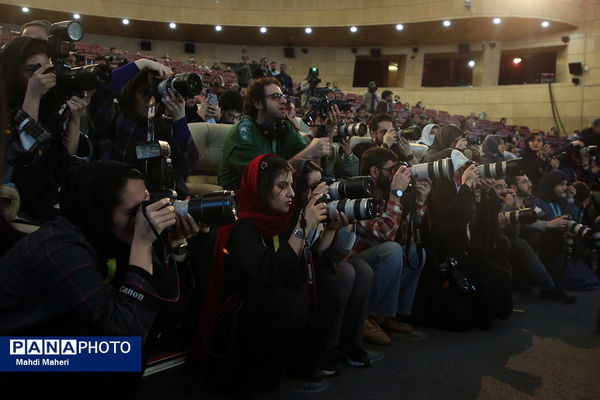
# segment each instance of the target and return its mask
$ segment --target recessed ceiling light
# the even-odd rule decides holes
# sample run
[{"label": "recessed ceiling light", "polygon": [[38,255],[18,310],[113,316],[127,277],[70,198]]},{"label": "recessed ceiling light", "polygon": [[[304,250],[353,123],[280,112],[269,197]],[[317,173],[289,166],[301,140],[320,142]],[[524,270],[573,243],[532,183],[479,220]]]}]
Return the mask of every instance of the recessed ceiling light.
[{"label": "recessed ceiling light", "polygon": [[127,25],[131,22],[126,18],[122,20],[122,23],[125,25]]},{"label": "recessed ceiling light", "polygon": [[27,7],[22,7],[22,12],[27,13],[29,12],[29,8]]},{"label": "recessed ceiling light", "polygon": [[80,14],[76,13],[74,15],[73,13],[73,18],[76,19],[80,19]]},{"label": "recessed ceiling light", "polygon": [[352,26],[351,28],[350,26],[350,30],[352,33],[356,33],[358,29],[356,26]]},{"label": "recessed ceiling light", "polygon": [[404,27],[402,24],[397,24],[396,26],[396,30],[401,31],[405,28]]},{"label": "recessed ceiling light", "polygon": [[306,27],[305,30],[306,33],[308,34],[312,33],[312,28],[308,27]]},{"label": "recessed ceiling light", "polygon": [[451,21],[449,20],[444,20],[443,22],[443,26],[446,27],[452,26],[451,25]]},{"label": "recessed ceiling light", "polygon": [[503,21],[499,18],[494,18],[492,22],[497,25],[501,23]]},{"label": "recessed ceiling light", "polygon": [[475,61],[473,60],[469,60],[468,65],[471,69],[472,68],[475,66]]},{"label": "recessed ceiling light", "polygon": [[513,63],[516,64],[516,65],[521,63],[522,61],[522,59],[518,57],[516,57],[513,59]]},{"label": "recessed ceiling light", "polygon": [[542,27],[544,28],[548,28],[550,24],[549,21],[543,21],[541,24]]},{"label": "recessed ceiling light", "polygon": [[264,34],[267,33],[267,28],[265,27],[261,27],[260,30],[260,32]]},{"label": "recessed ceiling light", "polygon": [[215,25],[215,30],[219,32],[222,30],[222,26],[218,25],[216,27]]},{"label": "recessed ceiling light", "polygon": [[172,29],[174,29],[178,26],[173,22],[172,21],[169,25],[169,27]]}]

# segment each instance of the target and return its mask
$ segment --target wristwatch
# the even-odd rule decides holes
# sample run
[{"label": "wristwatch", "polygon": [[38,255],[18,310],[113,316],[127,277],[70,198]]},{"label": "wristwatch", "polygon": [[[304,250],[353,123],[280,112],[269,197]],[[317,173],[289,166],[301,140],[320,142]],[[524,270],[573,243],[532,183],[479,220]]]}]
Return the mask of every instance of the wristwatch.
[{"label": "wristwatch", "polygon": [[398,197],[402,197],[403,195],[403,191],[400,189],[396,189],[398,190],[391,190],[390,193],[394,194]]},{"label": "wristwatch", "polygon": [[296,229],[294,232],[294,236],[297,238],[302,239],[304,239],[304,233],[302,229]]},{"label": "wristwatch", "polygon": [[188,244],[185,240],[184,242],[179,243],[174,247],[170,249],[170,252],[174,255],[178,256],[182,256],[186,254],[187,252]]}]

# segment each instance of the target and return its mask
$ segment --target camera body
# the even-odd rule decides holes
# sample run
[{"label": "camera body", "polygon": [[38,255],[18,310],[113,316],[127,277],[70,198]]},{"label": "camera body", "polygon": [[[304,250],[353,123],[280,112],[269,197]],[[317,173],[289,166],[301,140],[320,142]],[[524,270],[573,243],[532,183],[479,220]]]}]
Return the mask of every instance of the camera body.
[{"label": "camera body", "polygon": [[175,185],[174,174],[170,157],[170,145],[164,141],[149,141],[136,145],[136,157],[141,163],[143,172],[146,178],[146,185],[150,193],[151,203],[166,197],[170,198],[171,202],[177,212],[190,215],[198,222],[213,226],[225,225],[235,223],[238,219],[236,202],[234,192],[225,190],[206,193],[188,200],[177,200],[177,194],[174,189]]},{"label": "camera body", "polygon": [[311,102],[311,106],[308,112],[303,116],[303,121],[310,126],[319,115],[323,121],[327,118],[327,112],[331,106],[337,105],[340,111],[343,112],[350,110],[352,106],[351,102],[341,99],[331,99],[326,96],[334,90],[324,87],[314,89],[315,100]]},{"label": "camera body", "polygon": [[108,86],[112,81],[112,73],[109,66],[105,64],[94,64],[72,68],[67,62],[70,51],[75,50],[74,43],[83,39],[83,26],[77,21],[64,21],[53,24],[50,29],[51,34],[48,38],[48,54],[52,61],[53,66],[46,72],[54,72],[56,75],[57,83],[56,90],[60,98],[67,99],[75,95],[82,97],[84,91]]},{"label": "camera body", "polygon": [[469,145],[480,145],[484,142],[483,141],[481,136],[468,136],[470,137],[466,137],[467,143]]},{"label": "camera body", "polygon": [[533,223],[537,221],[538,217],[537,213],[531,208],[527,208],[518,210],[505,212],[502,213],[509,224],[529,224]]},{"label": "camera body", "polygon": [[418,127],[414,126],[415,127],[411,127],[403,129],[397,129],[396,131],[399,136],[407,140],[412,141],[416,141],[421,138],[421,133]]}]

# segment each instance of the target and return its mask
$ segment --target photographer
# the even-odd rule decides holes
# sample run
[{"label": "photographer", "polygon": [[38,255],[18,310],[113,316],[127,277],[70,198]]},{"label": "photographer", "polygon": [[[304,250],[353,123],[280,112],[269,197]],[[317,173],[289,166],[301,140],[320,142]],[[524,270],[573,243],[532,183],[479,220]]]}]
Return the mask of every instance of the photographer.
[{"label": "photographer", "polygon": [[[501,237],[508,245],[508,249],[504,248],[504,255],[510,263],[512,267],[513,284],[517,287],[524,289],[528,286],[526,282],[531,279],[540,289],[539,298],[557,301],[562,301],[567,304],[574,304],[577,298],[567,294],[556,284],[530,245],[520,234],[522,223],[520,218],[515,221],[508,219],[511,212],[520,212],[514,199],[515,193],[513,189],[509,189],[504,179],[496,179],[493,183],[493,188],[497,196],[503,203],[502,211],[498,215],[498,223]],[[521,180],[527,177],[514,177]]]},{"label": "photographer", "polygon": [[435,138],[439,133],[440,129],[440,126],[436,124],[427,124],[422,130],[421,134],[421,138],[418,141],[418,143],[423,144],[429,147],[432,145]]},{"label": "photographer", "polygon": [[[453,179],[434,179],[427,203],[427,233],[423,235],[427,240],[428,266],[433,271],[441,271],[441,265],[454,258],[457,262],[457,268],[469,283],[466,287],[457,290],[446,302],[436,286],[431,287],[432,292],[428,292],[430,306],[425,313],[429,323],[449,330],[463,330],[475,326],[488,330],[495,318],[506,319],[512,311],[512,298],[510,277],[506,269],[492,260],[494,247],[498,241],[498,213],[500,209],[500,201],[494,193],[484,189],[480,180],[479,171],[472,163],[468,162],[461,165],[454,165]],[[460,127],[449,131],[442,130],[436,141],[442,136],[448,144],[462,139]],[[449,148],[428,156],[430,162],[450,157],[453,149]],[[436,275],[428,272],[429,277]]]},{"label": "photographer", "polygon": [[[413,330],[412,326],[396,319],[397,315],[407,318],[411,313],[412,305],[420,275],[425,259],[425,254],[417,244],[407,240],[407,222],[412,219],[403,211],[412,205],[404,205],[400,196],[405,192],[410,182],[410,172],[405,166],[397,167],[398,159],[394,153],[383,148],[374,146],[365,152],[361,160],[360,176],[372,176],[376,184],[374,197],[384,205],[381,215],[371,220],[360,220],[357,226],[357,242],[354,247],[351,260],[363,260],[373,268],[373,281],[369,301],[369,312],[370,318],[365,321],[365,340],[377,344],[390,344],[390,339],[386,332],[390,332],[401,338],[412,340],[420,340],[425,338],[425,334]],[[422,217],[423,206],[429,192],[429,182],[423,181],[416,184],[415,191],[415,211],[417,219]]]},{"label": "photographer", "polygon": [[[96,158],[129,162],[135,165],[139,165],[136,155],[136,145],[148,141],[149,129],[153,131],[155,140],[166,141],[170,146],[176,185],[175,189],[181,198],[191,194],[185,182],[188,175],[195,167],[199,158],[198,152],[191,135],[185,114],[185,102],[183,96],[169,89],[161,99],[155,98],[156,104],[153,119],[149,122],[149,102],[153,96],[158,96],[155,87],[159,80],[165,80],[172,75],[171,69],[159,63],[146,59],[140,59],[113,70],[113,82],[109,87],[99,89],[90,104],[89,109],[90,122],[95,136]],[[113,100],[118,99],[118,103]]]},{"label": "photographer", "polygon": [[563,230],[549,230],[543,233],[541,240],[544,244],[538,253],[540,258],[557,283],[562,287],[575,290],[591,290],[599,288],[598,279],[590,267],[578,253],[577,248],[581,243],[577,233],[571,229],[575,224],[580,223],[582,215],[574,202],[575,189],[568,186],[566,174],[559,170],[555,170],[544,175],[540,182],[540,192],[538,197],[534,199],[534,204],[541,209],[548,219],[552,219],[566,215],[568,220],[564,225]]},{"label": "photographer", "polygon": [[[321,365],[324,371],[337,369],[325,355],[327,350],[332,357],[338,357],[353,367],[368,367],[371,363],[371,356],[358,344],[362,341],[363,327],[367,309],[368,296],[371,285],[372,271],[369,265],[361,260],[344,261],[353,247],[356,237],[356,221],[350,222],[344,213],[337,210],[333,213],[328,212],[328,220],[320,224],[313,230],[307,233],[308,242],[311,246],[312,259],[315,266],[318,305],[314,322],[302,341],[301,352],[310,353],[312,348],[317,349],[316,358],[321,360]],[[311,160],[298,160],[294,180],[298,203],[298,212],[306,206],[314,194],[328,195],[330,189],[322,180],[322,169]]]},{"label": "photographer", "polygon": [[68,170],[73,167],[88,161],[91,154],[90,145],[86,136],[80,133],[79,127],[82,113],[94,92],[90,92],[83,98],[72,96],[65,101],[58,93],[56,75],[49,71],[52,67],[49,60],[47,41],[25,37],[18,37],[8,43],[0,55],[1,79],[7,88],[10,115],[9,124],[10,134],[7,152],[7,167],[3,181],[14,184],[19,191],[22,203],[20,216],[29,223],[40,224],[57,216],[58,191]]},{"label": "photographer", "polygon": [[[178,270],[171,259],[165,256],[165,249],[157,246],[155,234],[177,223],[189,233],[198,232],[194,222],[177,216],[165,198],[145,206],[141,204],[149,198],[142,175],[130,165],[111,161],[99,161],[86,164],[70,172],[60,193],[60,207],[62,216],[46,224],[20,241],[0,259],[0,281],[4,289],[0,295],[4,311],[0,319],[0,334],[9,336],[141,336],[143,344],[142,371],[157,316],[168,306],[179,303]],[[53,392],[60,397],[73,398],[93,386],[94,395],[114,396],[115,387],[111,385],[98,385],[99,374],[64,374],[26,374],[26,391],[41,391],[46,396]],[[142,374],[115,374],[108,375],[121,392],[133,398],[136,385]]]},{"label": "photographer", "polygon": [[521,153],[524,172],[532,182],[534,194],[538,194],[539,189],[538,185],[543,175],[551,170],[559,167],[560,163],[556,158],[548,157],[551,155],[550,146],[544,143],[543,132],[539,130],[534,130],[525,137],[525,148]]},{"label": "photographer", "polygon": [[394,123],[393,115],[385,113],[381,113],[373,116],[369,122],[369,127],[371,138],[371,142],[367,143],[363,142],[356,145],[353,149],[353,153],[360,159],[366,150],[374,146],[379,146],[392,151],[397,155],[400,156],[402,161],[406,161],[411,164],[416,164],[418,162],[411,149],[409,142],[398,133],[397,128]]},{"label": "photographer", "polygon": [[[313,195],[298,218],[294,218],[294,197],[292,168],[285,160],[271,153],[255,157],[245,169],[237,193],[239,216],[239,222],[221,228],[213,251],[203,311],[202,349],[208,357],[220,347],[233,350],[224,358],[212,358],[219,368],[211,364],[207,371],[211,382],[238,395],[264,394],[277,387],[288,367],[293,367],[292,354],[309,317],[309,298],[314,300],[313,271],[306,262],[304,250],[308,233],[327,218],[326,204],[316,202],[320,196]],[[245,304],[236,315],[218,315],[222,306],[237,297]],[[324,390],[328,385],[326,381],[313,382],[316,390]],[[227,318],[236,318],[235,332],[231,332],[233,325],[229,325]],[[224,324],[216,324],[220,320],[225,320]]]},{"label": "photographer", "polygon": [[424,155],[422,162],[431,162],[440,159],[439,154],[443,153],[448,153],[448,149],[455,149],[463,152],[468,146],[467,138],[465,137],[462,129],[455,125],[451,124],[443,126],[439,134],[435,136],[433,143]]},{"label": "photographer", "polygon": [[243,171],[250,161],[262,154],[273,153],[287,160],[294,158],[303,158],[317,160],[329,154],[330,148],[329,138],[319,138],[312,140],[308,146],[300,134],[286,118],[286,97],[281,90],[280,82],[274,78],[261,78],[251,84],[244,102],[244,117],[229,130],[224,142],[222,156],[218,176],[218,184],[228,190],[237,190]]}]

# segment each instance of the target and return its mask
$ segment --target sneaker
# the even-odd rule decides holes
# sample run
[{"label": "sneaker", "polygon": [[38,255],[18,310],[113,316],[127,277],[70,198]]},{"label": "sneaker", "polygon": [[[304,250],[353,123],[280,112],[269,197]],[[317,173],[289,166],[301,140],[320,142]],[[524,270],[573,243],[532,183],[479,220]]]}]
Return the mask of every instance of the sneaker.
[{"label": "sneaker", "polygon": [[575,303],[577,299],[575,296],[569,295],[561,288],[555,284],[554,286],[546,289],[541,289],[538,297],[541,299],[544,299],[556,301],[562,301],[567,304],[571,304]]},{"label": "sneaker", "polygon": [[398,321],[393,318],[389,317],[375,317],[374,320],[381,328],[387,332],[394,333],[404,334],[408,334],[412,332],[413,328],[412,326],[404,322]]},{"label": "sneaker", "polygon": [[389,336],[382,330],[376,322],[371,319],[367,318],[364,325],[364,335],[363,340],[370,343],[382,345],[387,345],[391,344],[391,340]]},{"label": "sneaker", "polygon": [[380,361],[384,359],[384,354],[380,352],[374,350],[366,349],[367,355],[372,362],[376,362]]},{"label": "sneaker", "polygon": [[358,368],[366,368],[370,366],[372,361],[369,357],[367,352],[359,346],[355,345],[347,345],[343,350],[344,361],[349,365]]}]

